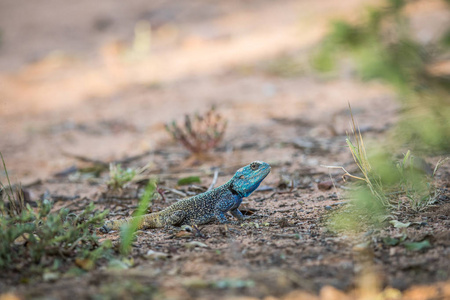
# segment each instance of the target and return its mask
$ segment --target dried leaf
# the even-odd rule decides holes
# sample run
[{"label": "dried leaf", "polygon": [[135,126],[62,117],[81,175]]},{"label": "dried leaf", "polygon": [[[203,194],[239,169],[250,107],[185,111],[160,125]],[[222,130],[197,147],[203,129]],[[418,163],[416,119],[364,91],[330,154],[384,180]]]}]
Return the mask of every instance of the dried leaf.
[{"label": "dried leaf", "polygon": [[168,258],[169,258],[169,254],[163,252],[159,252],[151,250],[149,250],[144,257],[147,259],[152,260],[164,260]]},{"label": "dried leaf", "polygon": [[177,238],[189,238],[193,237],[193,233],[191,232],[184,231],[180,231],[175,234],[176,239]]},{"label": "dried leaf", "polygon": [[396,228],[406,228],[410,226],[411,224],[411,222],[403,223],[399,221],[395,220],[391,220],[389,223],[393,225]]},{"label": "dried leaf", "polygon": [[209,247],[205,244],[197,241],[192,241],[187,243],[186,244],[185,242],[184,247],[188,249],[192,249],[198,247],[202,248],[206,248]]}]

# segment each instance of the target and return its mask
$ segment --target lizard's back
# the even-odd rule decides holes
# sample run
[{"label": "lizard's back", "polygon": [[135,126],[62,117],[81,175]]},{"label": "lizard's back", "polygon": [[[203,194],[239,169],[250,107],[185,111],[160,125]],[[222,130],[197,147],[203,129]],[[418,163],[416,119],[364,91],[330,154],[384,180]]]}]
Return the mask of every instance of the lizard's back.
[{"label": "lizard's back", "polygon": [[227,198],[233,197],[232,193],[228,190],[227,185],[223,185],[212,190],[192,197],[181,200],[168,207],[160,212],[159,213],[162,218],[168,217],[178,211],[184,212],[184,218],[180,224],[169,224],[172,225],[199,224],[204,224],[212,221],[219,202]]}]

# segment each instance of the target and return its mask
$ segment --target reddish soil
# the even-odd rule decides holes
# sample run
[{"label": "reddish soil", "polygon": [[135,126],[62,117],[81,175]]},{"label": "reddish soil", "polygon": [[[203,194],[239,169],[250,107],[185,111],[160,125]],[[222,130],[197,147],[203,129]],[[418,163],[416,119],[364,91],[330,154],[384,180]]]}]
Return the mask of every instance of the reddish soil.
[{"label": "reddish soil", "polygon": [[[345,142],[346,132],[351,130],[348,102],[368,144],[382,142],[397,120],[399,107],[392,92],[380,83],[361,83],[344,66],[337,77],[325,78],[313,73],[308,66],[308,52],[322,37],[330,18],[354,16],[367,1],[224,1],[217,3],[203,0],[174,3],[170,1],[130,1],[125,4],[114,1],[64,3],[50,0],[38,1],[17,0],[12,3],[0,2],[0,117],[0,148],[13,181],[22,183],[34,201],[48,191],[58,208],[64,206],[79,212],[92,200],[99,209],[111,209],[110,219],[131,215],[137,204],[137,198],[105,196],[107,172],[92,180],[72,174],[54,176],[72,166],[79,168],[91,165],[75,157],[80,156],[108,163],[140,155],[123,166],[142,167],[149,163],[148,174],[158,178],[167,200],[155,199],[151,209],[157,211],[182,198],[174,189],[190,196],[208,187],[212,180],[213,168],[221,169],[216,186],[229,179],[238,168],[254,160],[271,163],[272,171],[260,188],[244,201],[243,208],[251,218],[243,224],[203,225],[191,232],[166,229],[145,230],[139,233],[131,254],[132,266],[121,271],[106,269],[106,262],[100,262],[96,269],[75,277],[62,276],[53,282],[19,273],[0,277],[0,297],[37,298],[69,298],[244,299],[352,299],[384,295],[382,299],[450,299],[450,220],[449,165],[445,165],[437,172],[437,184],[443,192],[437,203],[421,213],[401,212],[399,221],[416,221],[420,223],[405,229],[388,228],[352,236],[332,233],[326,225],[327,216],[347,202],[341,171],[323,166],[345,166],[348,171],[358,171]],[[226,135],[220,146],[205,157],[193,158],[165,132],[164,124],[195,112],[203,113],[213,106],[229,121]],[[423,28],[422,37],[450,21],[450,15],[437,0],[425,7],[419,1],[410,8],[414,25]],[[421,251],[408,251],[403,245],[387,246],[381,239],[405,234],[410,241],[430,240],[432,247]],[[151,41],[133,37],[134,26],[141,20],[149,21],[152,30]],[[285,76],[281,60],[285,55],[293,56],[301,62],[294,75]],[[199,186],[177,187],[177,179],[198,174],[202,182]],[[134,195],[143,186],[131,185],[123,195]],[[165,257],[157,259],[146,256],[149,250],[164,253]],[[101,236],[118,242],[117,232]],[[440,157],[424,157],[428,163],[435,164]],[[142,24],[140,32],[148,33]]]}]

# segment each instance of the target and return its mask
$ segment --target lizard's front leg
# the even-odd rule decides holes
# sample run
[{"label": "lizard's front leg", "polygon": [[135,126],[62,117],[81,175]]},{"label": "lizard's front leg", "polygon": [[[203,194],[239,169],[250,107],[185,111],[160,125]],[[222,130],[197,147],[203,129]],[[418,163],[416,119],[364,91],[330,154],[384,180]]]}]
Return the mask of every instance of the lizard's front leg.
[{"label": "lizard's front leg", "polygon": [[244,219],[244,215],[240,212],[238,208],[230,210],[230,212],[232,215],[233,216],[240,221],[243,221]]},{"label": "lizard's front leg", "polygon": [[228,221],[225,215],[226,212],[231,211],[232,215],[239,219],[239,216],[243,217],[242,213],[237,209],[242,201],[243,200],[239,197],[235,195],[230,195],[227,197],[223,197],[217,204],[214,211],[214,215],[219,222],[222,223],[228,223]]}]

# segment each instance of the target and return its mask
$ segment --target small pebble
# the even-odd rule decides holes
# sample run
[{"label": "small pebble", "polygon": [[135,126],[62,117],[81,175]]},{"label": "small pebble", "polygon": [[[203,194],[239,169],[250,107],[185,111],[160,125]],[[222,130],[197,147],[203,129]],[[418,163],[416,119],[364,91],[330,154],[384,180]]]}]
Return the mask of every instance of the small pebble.
[{"label": "small pebble", "polygon": [[323,182],[319,182],[318,185],[319,190],[330,190],[333,186],[333,182],[331,181],[321,181]]},{"label": "small pebble", "polygon": [[333,208],[331,206],[327,205],[326,207],[325,205],[325,210],[330,210]]}]

